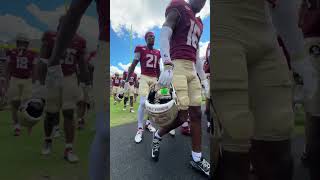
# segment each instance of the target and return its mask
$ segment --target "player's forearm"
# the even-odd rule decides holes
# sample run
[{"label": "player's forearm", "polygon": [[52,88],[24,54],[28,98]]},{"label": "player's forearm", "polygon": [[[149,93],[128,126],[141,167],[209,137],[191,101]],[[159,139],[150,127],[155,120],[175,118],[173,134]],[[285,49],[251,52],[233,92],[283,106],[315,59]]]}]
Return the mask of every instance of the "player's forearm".
[{"label": "player's forearm", "polygon": [[170,63],[166,61],[169,59],[170,61],[170,40],[173,32],[171,28],[167,26],[163,26],[161,30],[160,37],[160,50],[161,56],[163,59],[163,63],[165,64]]},{"label": "player's forearm", "polygon": [[135,67],[132,66],[134,65],[131,65],[128,70],[128,74],[125,80],[127,83],[129,80],[129,78],[134,71]]}]

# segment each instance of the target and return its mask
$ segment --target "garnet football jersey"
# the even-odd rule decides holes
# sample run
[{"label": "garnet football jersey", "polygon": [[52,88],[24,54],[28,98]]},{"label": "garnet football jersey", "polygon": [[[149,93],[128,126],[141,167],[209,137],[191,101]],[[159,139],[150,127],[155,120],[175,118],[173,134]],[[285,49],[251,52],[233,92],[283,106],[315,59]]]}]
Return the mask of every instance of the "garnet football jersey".
[{"label": "garnet football jersey", "polygon": [[11,49],[13,50],[7,51],[7,54],[9,65],[11,76],[12,76],[17,78],[26,79],[30,78],[32,74],[33,66],[37,63],[38,57],[37,53],[34,52],[29,50],[24,51],[20,51],[17,49]]},{"label": "garnet football jersey", "polygon": [[[72,41],[70,46],[66,51],[64,55],[61,60],[61,65],[64,76],[68,76],[71,75],[76,72],[76,65],[78,64],[78,60],[84,55],[86,47],[86,42],[83,38],[78,35],[75,35]],[[57,32],[48,31],[46,32],[45,32],[42,38],[43,43],[46,43],[49,50],[49,51],[43,58],[49,59],[51,55],[57,35]]]},{"label": "garnet football jersey", "polygon": [[202,34],[203,29],[203,25],[201,19],[196,17],[189,4],[183,0],[172,0],[169,6],[167,7],[165,15],[167,16],[171,10],[175,10],[179,12],[180,18],[178,22],[175,27],[175,29],[172,35],[170,43],[170,55],[172,60],[177,59],[184,59],[189,60],[195,62],[196,58],[197,50],[199,46],[199,41]]},{"label": "garnet football jersey", "polygon": [[161,57],[160,52],[159,50],[155,49],[150,49],[146,46],[136,46],[134,53],[135,53],[135,59],[139,60],[141,68],[141,74],[144,75],[151,77],[156,77],[159,75],[160,71],[160,67],[159,62]]},{"label": "garnet football jersey", "polygon": [[121,80],[123,80],[119,77],[114,77],[116,76],[112,77],[112,85],[117,87],[120,86]]},{"label": "garnet football jersey", "polygon": [[[137,74],[133,72],[129,78],[128,81],[130,85],[134,85],[137,78]],[[128,72],[124,72],[123,75],[123,79],[126,80],[128,75]]]}]

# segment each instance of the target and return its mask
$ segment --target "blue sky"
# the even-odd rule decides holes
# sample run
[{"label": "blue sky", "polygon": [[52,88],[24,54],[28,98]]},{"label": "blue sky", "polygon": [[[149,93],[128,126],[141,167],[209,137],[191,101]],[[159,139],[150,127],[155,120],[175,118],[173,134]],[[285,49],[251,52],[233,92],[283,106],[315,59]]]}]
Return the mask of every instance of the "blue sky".
[{"label": "blue sky", "polygon": [[[9,40],[15,37],[16,33],[22,32],[28,34],[29,37],[33,39],[37,39],[41,36],[42,32],[51,29],[55,30],[59,18],[65,11],[65,4],[69,4],[72,0],[51,0],[53,1],[45,0],[16,0],[14,1],[8,1],[2,4],[0,8],[0,24],[6,24],[6,26],[0,26],[0,40]],[[86,15],[83,19],[83,23],[92,25],[85,27],[84,25],[80,26],[79,33],[91,42],[88,43],[93,47],[96,44],[98,31],[97,15],[94,2],[88,9]]]},{"label": "blue sky", "polygon": [[[118,4],[111,1],[111,16],[110,39],[110,56],[111,66],[110,70],[112,74],[116,71],[121,72],[129,66],[132,60],[134,48],[137,45],[141,45],[145,44],[144,36],[145,32],[149,31],[153,31],[156,37],[155,42],[155,48],[159,49],[159,37],[161,24],[163,24],[165,7],[166,7],[169,1],[155,0],[153,1],[160,1],[154,6],[151,4],[146,4],[142,7],[143,6],[133,7],[137,4],[130,4],[129,0],[122,0],[128,2],[123,2]],[[207,44],[205,43],[210,41],[210,12],[205,12],[206,15],[201,16],[204,24],[204,30],[202,36],[200,40],[200,46],[203,46],[202,49],[205,49]],[[132,48],[130,52],[130,29],[131,23],[134,34],[134,37],[132,41]],[[137,68],[138,74],[141,68]],[[145,0],[137,0],[142,2]],[[208,11],[206,7],[204,11]],[[127,8],[122,6],[128,6]]]}]

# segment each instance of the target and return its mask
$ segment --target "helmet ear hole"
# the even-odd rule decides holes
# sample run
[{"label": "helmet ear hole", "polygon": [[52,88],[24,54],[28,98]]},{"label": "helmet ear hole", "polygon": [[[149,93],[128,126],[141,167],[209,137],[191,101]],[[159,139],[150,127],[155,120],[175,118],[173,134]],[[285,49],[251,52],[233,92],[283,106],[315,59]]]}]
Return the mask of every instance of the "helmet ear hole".
[{"label": "helmet ear hole", "polygon": [[27,107],[26,110],[29,115],[35,118],[38,118],[42,115],[43,111],[43,105],[39,102],[30,102]]}]

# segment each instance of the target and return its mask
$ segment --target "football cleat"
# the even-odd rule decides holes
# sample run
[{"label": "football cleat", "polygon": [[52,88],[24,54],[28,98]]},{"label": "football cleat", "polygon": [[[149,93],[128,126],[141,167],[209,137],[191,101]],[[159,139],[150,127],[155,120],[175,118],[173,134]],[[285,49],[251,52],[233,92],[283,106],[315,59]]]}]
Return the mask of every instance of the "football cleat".
[{"label": "football cleat", "polygon": [[155,138],[155,133],[153,133],[152,149],[151,156],[154,161],[158,161],[159,160],[160,150],[160,145],[161,139],[160,139],[156,137]]},{"label": "football cleat", "polygon": [[136,143],[140,143],[142,141],[143,133],[143,129],[141,129],[139,128],[135,136],[135,141]]},{"label": "football cleat", "polygon": [[134,113],[135,111],[134,112],[133,108],[130,108],[130,113]]},{"label": "football cleat", "polygon": [[190,162],[191,166],[196,170],[209,177],[210,175],[210,163],[208,162],[203,158],[201,158],[201,160],[197,162],[193,160],[192,156],[191,158],[192,160]]},{"label": "football cleat", "polygon": [[153,132],[152,133],[156,131],[156,130],[151,124],[150,122],[149,124],[146,124],[145,126],[145,130],[146,128],[149,132]]},{"label": "football cleat", "polygon": [[42,150],[41,154],[44,155],[49,155],[51,153],[52,145],[52,140],[45,140]]},{"label": "football cleat", "polygon": [[174,129],[170,131],[169,134],[174,137],[175,135],[175,129]]},{"label": "football cleat", "polygon": [[72,163],[77,163],[79,160],[78,156],[75,154],[74,153],[72,149],[73,148],[66,148],[64,152],[64,159],[69,162]]},{"label": "football cleat", "polygon": [[59,127],[55,127],[53,131],[54,131],[53,137],[56,138],[60,137],[60,131]]},{"label": "football cleat", "polygon": [[20,128],[14,128],[14,136],[20,136],[21,130]]}]

